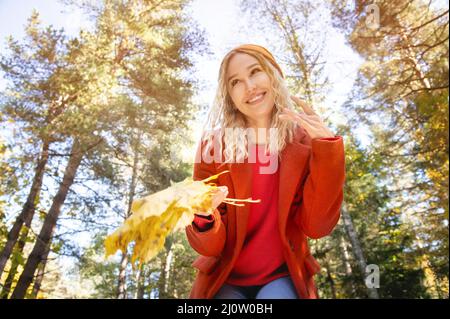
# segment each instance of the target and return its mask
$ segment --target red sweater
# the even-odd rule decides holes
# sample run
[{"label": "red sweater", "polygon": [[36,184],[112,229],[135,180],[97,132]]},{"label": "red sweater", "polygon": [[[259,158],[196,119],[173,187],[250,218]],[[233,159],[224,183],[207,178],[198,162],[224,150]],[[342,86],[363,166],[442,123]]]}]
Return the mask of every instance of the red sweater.
[{"label": "red sweater", "polygon": [[[288,275],[288,273],[282,251],[282,245],[278,228],[278,202],[279,170],[272,174],[261,174],[259,168],[269,164],[260,162],[261,156],[256,156],[256,163],[252,164],[253,173],[252,184],[252,199],[261,199],[261,203],[251,203],[246,236],[241,252],[226,282],[230,284],[243,286],[262,285],[267,283],[275,279]],[[212,215],[207,217],[196,215],[194,223],[200,231],[204,231],[212,227],[214,221]],[[257,145],[258,154],[263,154],[264,150],[264,145]]]}]

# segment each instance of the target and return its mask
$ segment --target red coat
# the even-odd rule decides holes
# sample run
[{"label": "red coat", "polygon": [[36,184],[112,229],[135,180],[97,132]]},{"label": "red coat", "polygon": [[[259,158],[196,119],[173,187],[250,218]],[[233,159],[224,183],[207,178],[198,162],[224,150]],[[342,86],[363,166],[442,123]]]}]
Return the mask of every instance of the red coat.
[{"label": "red coat", "polygon": [[[343,199],[343,190],[345,178],[345,161],[343,140],[341,136],[312,140],[304,128],[298,128],[293,142],[286,145],[279,162],[280,176],[278,212],[279,216],[279,228],[284,249],[283,252],[290,274],[300,298],[318,298],[313,276],[320,271],[320,266],[310,253],[306,237],[317,239],[328,235],[339,221],[340,209]],[[223,204],[213,212],[216,221],[212,228],[204,232],[199,232],[191,225],[185,228],[189,243],[200,255],[192,264],[198,272],[189,298],[213,298],[227,278],[239,253],[245,239],[249,209],[249,204],[242,207]],[[229,191],[228,198],[249,198],[251,194],[251,182],[252,174],[251,163],[207,163],[203,162],[194,164],[193,180],[201,180],[224,170],[230,170],[230,173],[220,175],[216,184],[227,186]],[[203,151],[200,146],[196,152]]]}]

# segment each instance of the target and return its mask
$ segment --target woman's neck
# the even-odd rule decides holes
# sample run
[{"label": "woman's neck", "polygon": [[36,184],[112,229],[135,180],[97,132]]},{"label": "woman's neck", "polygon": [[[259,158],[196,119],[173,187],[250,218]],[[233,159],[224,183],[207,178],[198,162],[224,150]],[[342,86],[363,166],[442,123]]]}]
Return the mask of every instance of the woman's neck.
[{"label": "woman's neck", "polygon": [[250,142],[254,144],[267,144],[269,129],[265,127],[251,127],[253,130],[253,134],[250,134]]},{"label": "woman's neck", "polygon": [[270,126],[270,119],[261,119],[253,120],[253,119],[248,121],[250,127],[254,128],[256,131],[259,127],[260,128],[268,129]]},{"label": "woman's neck", "polygon": [[270,123],[270,119],[259,119],[255,120],[253,119],[249,119],[248,122],[248,127],[253,129],[254,134],[251,135],[251,139],[250,142],[254,144],[267,144],[268,137],[269,133]]}]

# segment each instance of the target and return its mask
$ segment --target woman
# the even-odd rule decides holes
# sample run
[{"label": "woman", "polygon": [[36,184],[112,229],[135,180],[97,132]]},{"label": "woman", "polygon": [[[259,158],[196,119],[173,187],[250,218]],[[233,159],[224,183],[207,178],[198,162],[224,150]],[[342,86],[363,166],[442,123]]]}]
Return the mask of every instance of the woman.
[{"label": "woman", "polygon": [[[307,237],[315,239],[328,235],[339,220],[345,176],[345,165],[343,139],[330,131],[311,107],[301,100],[290,95],[286,87],[282,71],[270,52],[258,45],[246,44],[231,50],[223,59],[219,73],[219,83],[215,102],[209,113],[206,130],[199,145],[193,176],[197,181],[226,170],[231,172],[219,175],[217,182],[221,190],[213,197],[213,212],[198,212],[192,224],[186,228],[187,237],[191,245],[200,255],[192,265],[199,270],[191,292],[190,298],[318,298],[313,277],[321,268],[309,252]],[[260,203],[247,203],[243,207],[220,203],[227,195],[231,198],[248,199],[259,199]],[[294,112],[293,102],[303,110],[299,113]]]}]

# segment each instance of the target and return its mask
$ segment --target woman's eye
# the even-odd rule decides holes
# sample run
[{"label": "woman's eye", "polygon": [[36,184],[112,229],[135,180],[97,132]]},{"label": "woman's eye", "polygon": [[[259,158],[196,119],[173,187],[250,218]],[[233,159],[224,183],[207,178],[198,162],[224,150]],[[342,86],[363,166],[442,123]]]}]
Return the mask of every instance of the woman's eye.
[{"label": "woman's eye", "polygon": [[[252,75],[256,73],[261,71],[261,69],[257,68],[256,68],[252,70],[250,74]],[[232,81],[231,81],[230,85],[232,86],[230,87],[233,87],[240,81],[236,79]]]}]

